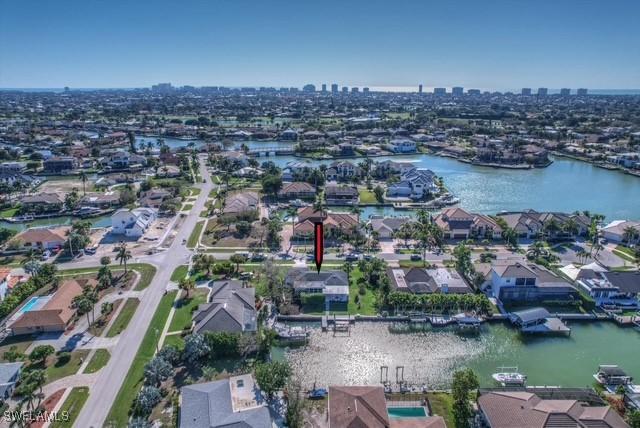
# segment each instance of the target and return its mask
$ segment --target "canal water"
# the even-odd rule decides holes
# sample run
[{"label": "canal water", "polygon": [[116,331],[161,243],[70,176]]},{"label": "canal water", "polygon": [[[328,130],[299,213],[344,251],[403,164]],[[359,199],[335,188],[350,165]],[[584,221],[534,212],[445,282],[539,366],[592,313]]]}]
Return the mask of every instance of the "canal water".
[{"label": "canal water", "polygon": [[[55,217],[34,220],[24,223],[12,223],[5,221],[0,221],[0,227],[18,231],[19,232],[31,227],[48,227],[70,225],[73,221],[77,221],[80,219],[75,219],[69,216],[63,216],[59,217]],[[110,215],[106,215],[86,219],[91,222],[93,228],[111,227],[111,219]]]},{"label": "canal water", "polygon": [[407,333],[390,332],[389,323],[359,322],[352,327],[350,337],[343,333],[335,336],[331,333],[324,332],[317,326],[312,329],[309,343],[305,347],[275,348],[272,353],[273,359],[288,359],[296,376],[304,386],[312,386],[315,381],[320,385],[363,385],[380,383],[380,366],[389,366],[389,380],[395,381],[395,367],[404,365],[404,379],[410,383],[435,388],[448,388],[453,371],[462,367],[471,367],[478,375],[482,386],[494,385],[490,375],[496,372],[498,367],[517,366],[521,372],[528,375],[528,385],[550,385],[568,387],[592,386],[594,380],[592,376],[599,364],[616,364],[640,380],[640,332],[633,329],[623,329],[610,322],[590,323],[573,323],[570,337],[526,337],[504,324],[484,324],[480,334],[473,336],[459,334],[452,329],[441,329]]}]

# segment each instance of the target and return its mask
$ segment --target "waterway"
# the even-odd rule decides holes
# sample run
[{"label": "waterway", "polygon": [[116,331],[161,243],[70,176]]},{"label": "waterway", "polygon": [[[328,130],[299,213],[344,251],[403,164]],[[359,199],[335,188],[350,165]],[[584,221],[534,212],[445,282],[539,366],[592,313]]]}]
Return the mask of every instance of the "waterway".
[{"label": "waterway", "polygon": [[317,326],[312,329],[309,344],[304,347],[274,348],[272,354],[275,359],[287,359],[296,375],[306,387],[316,382],[320,385],[359,385],[380,383],[380,366],[389,366],[389,380],[395,381],[395,367],[404,365],[404,379],[415,385],[425,384],[431,388],[448,388],[453,371],[462,367],[470,367],[477,373],[482,386],[494,386],[491,374],[496,372],[498,367],[517,366],[521,372],[528,375],[528,385],[550,385],[568,387],[592,386],[594,380],[592,376],[599,364],[617,364],[633,376],[640,379],[640,332],[633,329],[621,328],[610,322],[570,324],[572,331],[570,337],[527,337],[505,324],[482,325],[481,333],[475,336],[460,335],[450,328],[408,333],[391,333],[389,323],[359,322],[352,327],[350,336],[324,332]]},{"label": "waterway", "polygon": [[[0,221],[0,227],[18,231],[19,232],[32,227],[48,227],[69,225],[75,221],[79,221],[80,219],[75,219],[69,216],[61,216],[59,217],[55,217],[39,219],[23,223],[12,223],[5,221]],[[111,221],[110,214],[86,219],[91,222],[93,228],[111,227]]]}]

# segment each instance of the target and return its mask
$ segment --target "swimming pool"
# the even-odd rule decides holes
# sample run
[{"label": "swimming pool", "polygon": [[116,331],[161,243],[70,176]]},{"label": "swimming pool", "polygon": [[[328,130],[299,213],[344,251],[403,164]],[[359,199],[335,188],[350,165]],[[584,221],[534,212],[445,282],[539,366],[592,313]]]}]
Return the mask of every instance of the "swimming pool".
[{"label": "swimming pool", "polygon": [[41,308],[50,300],[51,296],[34,296],[18,310],[12,318],[12,319],[16,319],[25,313],[30,311],[37,310]]},{"label": "swimming pool", "polygon": [[387,408],[388,414],[391,418],[405,418],[422,417],[426,417],[427,413],[424,407],[391,407]]}]

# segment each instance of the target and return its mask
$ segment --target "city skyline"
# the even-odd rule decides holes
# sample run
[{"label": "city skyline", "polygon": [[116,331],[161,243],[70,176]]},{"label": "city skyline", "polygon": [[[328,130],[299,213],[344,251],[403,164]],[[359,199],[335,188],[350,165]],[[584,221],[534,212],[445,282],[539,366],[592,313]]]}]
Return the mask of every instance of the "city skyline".
[{"label": "city skyline", "polygon": [[171,2],[125,4],[121,2],[102,4],[73,1],[57,4],[3,2],[0,8],[0,44],[4,56],[0,64],[0,88],[123,88],[146,87],[159,82],[198,86],[301,86],[309,82],[365,87],[452,86],[504,91],[525,87],[623,89],[640,88],[640,31],[632,20],[640,11],[638,3],[622,0],[603,5],[593,2],[567,1],[560,4],[496,2],[487,5],[474,2],[408,2],[324,2],[322,6],[287,2],[189,2],[176,9]]}]

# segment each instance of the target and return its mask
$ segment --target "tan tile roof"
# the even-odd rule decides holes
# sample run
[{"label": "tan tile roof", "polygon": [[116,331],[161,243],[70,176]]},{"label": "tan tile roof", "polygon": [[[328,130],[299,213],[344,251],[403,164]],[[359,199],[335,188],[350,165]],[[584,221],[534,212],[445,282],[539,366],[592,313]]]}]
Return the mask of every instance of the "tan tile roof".
[{"label": "tan tile roof", "polygon": [[329,389],[329,426],[332,428],[386,428],[390,426],[390,422],[387,413],[386,401],[382,386],[331,386]]}]

